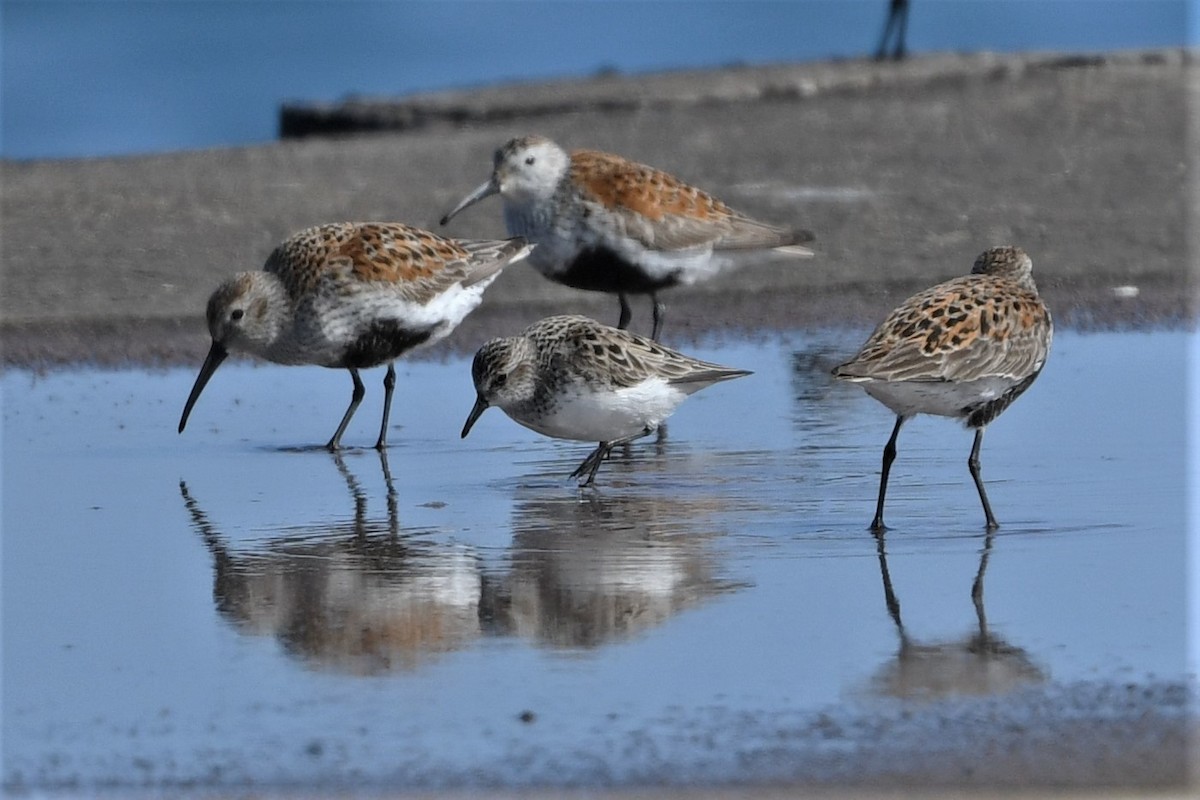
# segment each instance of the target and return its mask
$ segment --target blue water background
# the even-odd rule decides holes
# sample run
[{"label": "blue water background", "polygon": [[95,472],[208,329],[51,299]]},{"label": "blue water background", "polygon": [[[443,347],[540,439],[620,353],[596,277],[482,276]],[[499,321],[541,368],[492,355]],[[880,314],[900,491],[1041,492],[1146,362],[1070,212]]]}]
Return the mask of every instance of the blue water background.
[{"label": "blue water background", "polygon": [[[1016,721],[1034,737],[1058,720],[1095,714],[1072,687],[1112,686],[1118,710],[1158,683],[1189,680],[1186,597],[1197,573],[1186,571],[1189,443],[1180,433],[1189,379],[1177,368],[1198,345],[1195,331],[1059,332],[1045,374],[987,431],[982,468],[1000,520],[981,601],[1003,653],[963,663],[961,674],[995,677],[990,693],[926,697],[897,708],[874,682],[898,663],[900,644],[887,608],[875,536],[868,531],[891,414],[857,387],[833,381],[826,365],[868,335],[864,329],[802,332],[688,348],[696,356],[753,370],[752,376],[699,392],[673,415],[666,443],[639,442],[603,466],[595,493],[580,494],[566,476],[590,446],[546,439],[489,410],[465,440],[457,435],[474,398],[467,359],[400,362],[389,459],[395,478],[396,525],[373,443],[382,402],[379,370],[366,371],[367,396],[346,433],[348,484],[323,449],[297,449],[326,439],[349,397],[348,376],[336,370],[231,363],[215,375],[183,436],[175,428],[195,369],[0,373],[4,464],[0,724],[4,745],[0,782],[33,796],[203,796],[316,792],[356,797],[448,786],[588,786],[666,781],[733,784],[792,769],[812,752],[840,752],[869,770],[890,763],[887,749],[862,750],[859,730],[896,730],[896,715],[911,716],[900,737],[936,760],[964,745],[940,721],[974,719],[973,743]],[[970,595],[984,544],[982,513],[965,465],[971,434],[946,419],[917,417],[902,431],[888,499],[887,560],[907,631],[916,645],[955,653],[979,630]],[[490,624],[477,610],[485,585],[511,599],[512,626]],[[1024,717],[1030,695],[1006,694],[1005,675],[1023,674],[1036,711]],[[364,536],[380,549],[355,551]]]},{"label": "blue water background", "polygon": [[[224,2],[2,0],[0,13],[2,43],[0,156],[15,159],[82,157],[239,145],[269,141],[276,137],[279,104],[289,100],[334,100],[350,95],[389,95],[511,81],[589,75],[603,69],[630,72],[865,56],[874,51],[886,14],[887,0],[817,0],[764,2]],[[1195,0],[913,0],[908,37],[910,51],[1093,51],[1182,45],[1200,40]]]}]

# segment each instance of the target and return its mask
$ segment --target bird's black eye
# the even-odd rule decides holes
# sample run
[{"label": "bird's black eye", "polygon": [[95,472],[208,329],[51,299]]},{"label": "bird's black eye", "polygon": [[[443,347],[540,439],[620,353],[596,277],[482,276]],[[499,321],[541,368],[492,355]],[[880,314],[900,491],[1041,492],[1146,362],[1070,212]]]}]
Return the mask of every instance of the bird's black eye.
[{"label": "bird's black eye", "polygon": [[535,163],[536,159],[534,156],[527,156],[525,160],[525,165],[532,165]]},{"label": "bird's black eye", "polygon": [[236,321],[242,319],[245,313],[243,309],[238,308],[233,310],[230,315],[230,320]]},{"label": "bird's black eye", "polygon": [[505,385],[508,377],[507,374],[501,374],[496,376],[494,383],[495,387],[499,388]]}]

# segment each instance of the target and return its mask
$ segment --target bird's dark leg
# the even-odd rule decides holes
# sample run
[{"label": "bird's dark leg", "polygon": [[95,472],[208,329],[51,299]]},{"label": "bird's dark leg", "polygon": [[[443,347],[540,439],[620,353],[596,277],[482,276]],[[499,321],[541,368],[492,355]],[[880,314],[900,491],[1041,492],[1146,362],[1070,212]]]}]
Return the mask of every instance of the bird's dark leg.
[{"label": "bird's dark leg", "polygon": [[597,450],[593,453],[592,460],[587,479],[582,485],[590,487],[594,484],[594,479],[602,462],[611,452],[611,445],[601,443]]},{"label": "bird's dark leg", "polygon": [[981,476],[979,455],[981,447],[984,429],[981,427],[976,429],[974,441],[968,461],[968,466],[972,477],[977,488],[986,518],[986,527],[990,530],[998,528],[999,524],[994,517]]},{"label": "bird's dark leg", "polygon": [[903,59],[905,52],[905,42],[907,18],[909,7],[909,0],[890,0],[887,20],[874,58],[881,61],[888,57],[887,52],[889,40],[894,30],[896,33],[896,42],[891,57],[895,60]]},{"label": "bird's dark leg", "polygon": [[900,5],[900,9],[898,26],[899,30],[892,56],[892,60],[901,60],[905,58],[906,54],[906,37],[907,21],[909,10],[909,0],[892,0]]},{"label": "bird's dark leg", "polygon": [[[656,293],[651,292],[650,296],[653,306],[653,318],[652,339],[658,342],[665,316],[665,306],[657,297]],[[664,423],[658,427],[658,433],[656,441],[660,444],[665,443],[667,436],[667,431],[666,424]]]},{"label": "bird's dark leg", "polygon": [[358,372],[355,368],[349,366],[348,370],[352,376],[353,386],[352,399],[335,433],[326,446],[330,451],[336,451],[341,447],[340,440],[349,422],[365,395],[365,389]]},{"label": "bird's dark leg", "polygon": [[654,429],[647,428],[634,435],[613,440],[609,442],[600,442],[597,448],[570,474],[569,478],[578,478],[587,473],[587,480],[582,483],[581,487],[588,487],[593,485],[595,476],[602,462],[607,458],[615,447],[624,445],[650,434]]},{"label": "bird's dark leg", "polygon": [[659,337],[665,316],[665,306],[657,297],[656,293],[651,292],[650,297],[653,304],[653,318],[652,339],[659,342]]},{"label": "bird's dark leg", "polygon": [[388,362],[387,369],[383,382],[385,392],[382,421],[379,437],[375,445],[375,449],[382,451],[387,446],[386,439],[393,393],[396,382],[396,377],[394,367],[394,362]]},{"label": "bird's dark leg", "polygon": [[873,59],[879,61],[883,61],[886,57],[887,45],[894,22],[895,17],[894,8],[889,8],[889,12],[885,22],[885,26]]},{"label": "bird's dark leg", "polygon": [[890,468],[896,456],[896,440],[901,427],[906,417],[898,415],[891,435],[883,451],[881,478],[876,513],[871,525],[871,530],[877,533],[887,530],[887,528],[883,521],[883,511]]},{"label": "bird's dark leg", "polygon": [[622,330],[627,329],[632,317],[632,312],[626,294],[622,292],[618,294],[620,306],[620,315],[617,327]]},{"label": "bird's dark leg", "polygon": [[608,457],[615,443],[600,442],[596,450],[589,454],[579,466],[571,473],[570,478],[577,478],[587,474],[587,479],[579,485],[583,487],[589,487],[593,485],[595,476],[604,459]]}]

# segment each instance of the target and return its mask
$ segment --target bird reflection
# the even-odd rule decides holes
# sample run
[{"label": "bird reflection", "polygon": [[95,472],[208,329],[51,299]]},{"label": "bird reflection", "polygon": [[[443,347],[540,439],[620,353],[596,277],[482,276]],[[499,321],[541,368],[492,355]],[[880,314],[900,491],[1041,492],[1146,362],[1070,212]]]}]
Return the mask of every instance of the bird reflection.
[{"label": "bird reflection", "polygon": [[709,496],[686,499],[633,495],[605,495],[561,499],[540,497],[519,502],[513,523],[514,535],[506,584],[506,619],[511,632],[551,647],[592,648],[641,633],[716,595],[742,587],[718,577],[718,559],[706,544],[717,532],[705,528],[707,519],[721,508],[721,502]]},{"label": "bird reflection", "polygon": [[977,630],[965,637],[944,642],[918,643],[910,639],[903,624],[899,602],[893,589],[888,569],[884,534],[877,534],[877,549],[887,608],[899,634],[900,646],[897,655],[873,676],[871,686],[873,693],[884,696],[929,700],[952,696],[1001,694],[1024,685],[1044,682],[1048,678],[1023,649],[1009,644],[989,630],[984,605],[984,578],[995,534],[987,532],[978,569],[972,585],[971,595],[977,618]]},{"label": "bird reflection", "polygon": [[480,634],[478,605],[482,592],[482,577],[476,556],[469,549],[421,542],[399,528],[396,492],[384,450],[379,455],[387,489],[387,521],[370,519],[366,494],[339,454],[332,456],[353,497],[354,511],[352,519],[279,529],[264,547],[242,552],[233,551],[182,480],[179,488],[193,524],[214,560],[214,600],[219,613],[243,633],[276,636],[286,651],[315,668],[358,674],[371,674],[412,668],[437,655],[464,647]]},{"label": "bird reflection", "polygon": [[855,412],[848,404],[833,401],[842,393],[843,387],[830,377],[830,370],[841,360],[839,353],[844,352],[845,346],[842,340],[816,339],[790,353],[789,375],[791,392],[793,400],[793,421],[796,427],[807,434],[836,432],[844,429],[845,420]]}]

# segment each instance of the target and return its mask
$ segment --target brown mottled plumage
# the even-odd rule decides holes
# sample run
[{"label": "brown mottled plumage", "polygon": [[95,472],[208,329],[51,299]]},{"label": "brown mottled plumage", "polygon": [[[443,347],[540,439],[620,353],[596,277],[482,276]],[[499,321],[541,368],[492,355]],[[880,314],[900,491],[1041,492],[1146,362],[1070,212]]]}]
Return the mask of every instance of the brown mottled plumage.
[{"label": "brown mottled plumage", "polygon": [[417,302],[427,302],[456,282],[468,286],[494,275],[508,262],[501,258],[490,258],[509,246],[509,240],[456,241],[421,229],[398,223],[347,223],[323,224],[298,232],[276,247],[262,269],[280,277],[292,297],[299,298],[317,290],[319,284],[335,276],[346,279],[343,285],[348,292],[376,283],[388,286],[405,298]]},{"label": "brown mottled plumage", "polygon": [[685,184],[669,174],[645,165],[632,162],[615,155],[593,150],[578,149],[571,152],[570,180],[583,189],[608,209],[622,208],[653,221],[659,221],[668,216],[692,217],[700,220],[727,219],[735,215],[728,206],[699,189]]},{"label": "brown mottled plumage", "polygon": [[895,439],[904,420],[918,412],[960,418],[977,433],[968,463],[990,527],[997,526],[979,472],[979,452],[984,428],[1033,383],[1042,369],[1051,345],[1053,330],[1050,314],[1039,296],[1032,277],[1032,262],[1022,249],[1011,246],[992,248],[979,256],[970,275],[952,279],[912,296],[890,313],[853,359],[833,370],[835,377],[864,384],[864,390],[898,414],[895,427],[884,453],[880,490],[873,529],[884,530],[882,513],[888,474],[895,452]]},{"label": "brown mottled plumage", "polygon": [[511,140],[496,151],[492,177],[470,194],[442,219],[443,224],[462,210],[493,193],[503,196],[506,223],[511,234],[525,236],[539,245],[529,262],[548,278],[575,288],[618,294],[621,305],[620,329],[628,325],[631,315],[626,294],[649,293],[654,303],[653,339],[659,336],[664,308],[655,295],[658,290],[707,278],[719,271],[713,252],[770,248],[795,255],[812,255],[798,244],[812,240],[812,233],[774,226],[746,217],[712,196],[660,170],[612,154],[591,150],[576,150],[569,153],[542,136],[526,136]]},{"label": "brown mottled plumage", "polygon": [[600,465],[612,448],[650,433],[664,421],[688,395],[714,384],[751,373],[695,359],[663,346],[650,339],[601,324],[583,316],[563,315],[544,318],[516,336],[490,340],[477,352],[471,370],[478,397],[462,431],[464,438],[486,408],[497,405],[512,419],[533,430],[551,437],[600,442],[599,446],[570,477],[588,476],[585,483],[590,486]]},{"label": "brown mottled plumage", "polygon": [[526,256],[531,247],[522,239],[457,241],[399,223],[346,223],[319,225],[290,236],[269,255],[262,270],[239,273],[218,287],[209,299],[206,316],[213,344],[188,398],[178,427],[181,433],[202,390],[230,350],[241,350],[280,364],[309,364],[349,370],[354,386],[351,402],[327,448],[336,450],[347,425],[365,393],[357,370],[387,364],[383,418],[377,448],[385,447],[390,405],[395,382],[394,359],[413,347],[437,341],[450,333],[481,300],[482,293],[504,266]]}]

